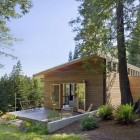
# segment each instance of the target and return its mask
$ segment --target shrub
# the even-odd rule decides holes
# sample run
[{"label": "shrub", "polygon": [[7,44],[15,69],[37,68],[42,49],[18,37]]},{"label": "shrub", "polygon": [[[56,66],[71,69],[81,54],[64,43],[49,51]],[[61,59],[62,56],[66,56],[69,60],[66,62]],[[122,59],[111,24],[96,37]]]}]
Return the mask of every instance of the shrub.
[{"label": "shrub", "polygon": [[80,120],[80,122],[82,130],[87,131],[97,128],[99,124],[99,118],[98,118],[94,116],[89,116],[87,117],[86,117]]},{"label": "shrub", "polygon": [[117,108],[115,118],[116,121],[121,124],[129,124],[134,123],[135,119],[135,117],[134,106],[129,105],[131,104],[127,104],[125,105],[121,105]]},{"label": "shrub", "polygon": [[49,121],[54,121],[60,119],[60,115],[58,111],[54,110],[50,110],[47,117]]},{"label": "shrub", "polygon": [[44,123],[39,123],[33,122],[25,121],[23,125],[24,125],[25,129],[25,132],[28,133],[32,133],[41,135],[45,135],[48,134],[47,125]]},{"label": "shrub", "polygon": [[14,115],[10,114],[5,114],[7,115],[4,115],[0,118],[6,119],[8,121],[12,120],[16,120],[18,118]]},{"label": "shrub", "polygon": [[0,116],[3,115],[3,111],[1,109],[0,112]]},{"label": "shrub", "polygon": [[104,120],[111,120],[113,117],[113,110],[114,110],[112,106],[110,105],[101,105],[103,106],[99,107],[98,111],[99,109],[99,117]]}]

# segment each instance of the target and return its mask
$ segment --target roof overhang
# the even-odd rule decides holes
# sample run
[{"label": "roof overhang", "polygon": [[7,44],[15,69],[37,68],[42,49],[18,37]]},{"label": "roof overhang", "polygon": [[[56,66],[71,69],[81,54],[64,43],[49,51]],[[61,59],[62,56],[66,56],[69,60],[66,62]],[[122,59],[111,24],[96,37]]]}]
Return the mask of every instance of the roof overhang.
[{"label": "roof overhang", "polygon": [[82,66],[84,61],[92,59],[100,58],[104,58],[96,54],[93,55],[91,55],[91,56],[78,59],[71,61],[55,67],[48,69],[38,73],[34,74],[33,77],[38,78],[44,78],[46,74],[47,75],[54,74],[54,73],[67,71],[67,70],[78,67]]}]

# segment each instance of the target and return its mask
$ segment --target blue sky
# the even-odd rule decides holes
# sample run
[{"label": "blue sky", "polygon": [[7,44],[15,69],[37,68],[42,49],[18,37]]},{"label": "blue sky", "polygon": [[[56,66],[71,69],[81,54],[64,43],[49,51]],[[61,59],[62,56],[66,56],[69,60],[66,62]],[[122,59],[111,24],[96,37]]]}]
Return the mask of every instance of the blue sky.
[{"label": "blue sky", "polygon": [[78,3],[74,0],[33,0],[33,7],[30,12],[30,13],[26,15],[19,19],[13,20],[7,25],[11,28],[11,32],[15,37],[23,39],[23,41],[15,45],[13,54],[19,58],[17,60],[13,60],[10,58],[1,57],[1,63],[5,65],[5,69],[0,69],[0,76],[2,76],[6,73],[8,74],[11,72],[12,68],[17,62],[19,59],[21,62],[23,71],[25,75],[31,76],[34,74],[47,69],[58,65],[64,63],[68,61],[68,55],[70,50],[74,51],[75,43],[73,39],[75,35],[72,31],[72,27],[69,26],[68,23],[70,20],[75,18],[78,14],[77,7],[78,7]]}]

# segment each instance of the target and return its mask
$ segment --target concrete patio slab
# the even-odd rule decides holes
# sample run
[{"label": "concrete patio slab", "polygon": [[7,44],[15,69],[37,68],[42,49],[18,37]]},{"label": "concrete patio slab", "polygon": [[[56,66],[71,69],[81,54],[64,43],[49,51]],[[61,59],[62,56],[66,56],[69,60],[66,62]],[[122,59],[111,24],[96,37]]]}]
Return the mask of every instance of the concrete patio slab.
[{"label": "concrete patio slab", "polygon": [[[16,116],[20,119],[27,120],[31,120],[43,122],[47,122],[48,121],[47,117],[48,119],[48,116],[50,109],[42,108],[38,108],[31,110],[32,109],[28,110],[24,110],[12,112],[8,112],[8,114],[12,114]],[[77,112],[73,112],[73,116],[78,115],[80,114]],[[59,110],[58,110],[58,111],[62,112]]]},{"label": "concrete patio slab", "polygon": [[50,110],[49,109],[41,108],[36,108],[38,109],[28,110],[24,110],[12,112],[7,113],[10,114],[12,114],[16,116],[21,119],[30,120],[39,121],[43,121],[44,122],[48,120],[47,117],[48,113]]}]

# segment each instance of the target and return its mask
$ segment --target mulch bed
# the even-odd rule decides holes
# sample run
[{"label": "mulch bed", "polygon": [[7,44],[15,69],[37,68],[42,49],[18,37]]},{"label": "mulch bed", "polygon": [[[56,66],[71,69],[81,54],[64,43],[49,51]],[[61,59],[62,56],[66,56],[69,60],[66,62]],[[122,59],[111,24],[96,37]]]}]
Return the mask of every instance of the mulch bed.
[{"label": "mulch bed", "polygon": [[[92,140],[140,140],[140,122],[135,123],[137,124],[129,125],[121,125],[114,123],[114,121],[110,120],[112,121],[101,121],[99,125],[99,128],[93,129],[95,130],[87,131],[82,131],[80,128],[80,123],[78,121],[71,124],[63,128],[52,133],[50,134],[79,134],[83,136]],[[0,124],[5,123],[6,123],[6,120],[0,118]]]},{"label": "mulch bed", "polygon": [[129,125],[120,125],[113,122],[115,121],[101,121],[99,125],[99,128],[93,129],[95,130],[87,131],[81,131],[80,127],[80,123],[78,122],[76,122],[63,128],[52,133],[53,134],[79,134],[83,136],[92,140],[140,140],[140,122],[135,123],[137,124]]}]

